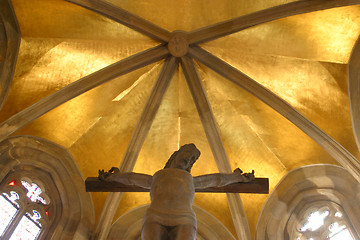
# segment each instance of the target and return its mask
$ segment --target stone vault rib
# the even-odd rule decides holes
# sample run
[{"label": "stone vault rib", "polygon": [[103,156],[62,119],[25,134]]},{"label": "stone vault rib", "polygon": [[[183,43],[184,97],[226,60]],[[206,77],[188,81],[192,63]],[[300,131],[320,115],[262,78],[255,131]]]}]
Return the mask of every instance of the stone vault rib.
[{"label": "stone vault rib", "polygon": [[190,55],[212,69],[219,74],[233,82],[252,94],[286,118],[308,135],[321,146],[336,160],[345,168],[360,182],[360,164],[358,160],[342,146],[294,108],[285,101],[272,92],[243,73],[215,56],[199,47],[196,46],[189,49]]},{"label": "stone vault rib", "polygon": [[360,37],[359,37],[353,49],[349,60],[348,69],[348,89],[350,108],[351,118],[353,129],[355,139],[357,144],[358,150],[360,150],[360,68],[359,70],[360,62]]},{"label": "stone vault rib", "polygon": [[[204,89],[194,63],[192,59],[186,56],[181,58],[181,62],[188,85],[196,106],[208,140],[214,156],[217,165],[220,172],[224,172],[231,173],[231,168],[220,134],[211,108]],[[239,194],[231,194],[227,193],[228,202],[236,231],[239,239],[251,239],[250,230],[241,199]]]},{"label": "stone vault rib", "polygon": [[153,39],[162,42],[167,42],[170,37],[170,32],[169,32],[150,22],[125,10],[104,1],[100,0],[92,1],[94,0],[65,0],[78,5],[100,14],[106,17],[124,25]]},{"label": "stone vault rib", "polygon": [[[149,131],[158,109],[169,84],[178,65],[178,60],[174,57],[168,57],[154,86],[144,109],[135,129],[120,166],[120,172],[132,172],[144,141]],[[116,193],[109,193],[99,219],[92,239],[106,239],[107,236],[110,230],[111,225],[118,206],[122,197],[123,193],[118,192]]]},{"label": "stone vault rib", "polygon": [[234,33],[253,26],[290,16],[306,13],[322,10],[338,7],[360,4],[360,0],[302,0],[266,9],[226,21],[222,22],[212,25],[193,31],[189,33],[189,44],[197,44],[203,42],[205,42],[224,36]]},{"label": "stone vault rib", "polygon": [[50,95],[42,99],[36,103],[16,114],[7,120],[0,124],[0,142],[17,130],[30,123],[44,114],[58,106],[108,81],[157,61],[168,55],[168,49],[163,46],[158,46],[139,53],[119,61],[78,80],[72,83]]}]

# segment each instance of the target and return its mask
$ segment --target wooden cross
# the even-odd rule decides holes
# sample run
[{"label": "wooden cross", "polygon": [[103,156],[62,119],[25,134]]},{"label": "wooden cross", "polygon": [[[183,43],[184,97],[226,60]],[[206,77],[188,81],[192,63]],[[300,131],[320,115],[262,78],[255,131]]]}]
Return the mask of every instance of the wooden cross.
[{"label": "wooden cross", "polygon": [[[107,173],[103,170],[99,170],[99,177],[89,177],[85,182],[87,192],[147,192],[154,188],[156,192],[166,192],[170,195],[177,194],[186,194],[190,195],[196,192],[231,193],[256,193],[269,194],[269,183],[268,178],[255,178],[254,174],[254,170],[250,173],[244,173],[241,169],[237,168],[230,174],[215,173],[192,177],[190,173],[192,166],[200,156],[200,152],[193,143],[189,143],[182,146],[170,156],[164,168],[156,172],[153,176],[145,174],[131,172],[129,173],[121,173],[119,168],[113,167]],[[173,187],[178,189],[178,191],[168,190]]]},{"label": "wooden cross", "polygon": [[[230,184],[226,186],[220,187],[214,187],[202,189],[196,189],[195,192],[200,192],[223,193],[246,193],[265,194],[269,193],[269,178],[255,178],[254,181],[247,183],[236,183]],[[101,181],[98,177],[88,177],[85,182],[86,190],[88,192],[149,192],[149,189],[142,188],[137,186],[129,185],[125,185],[120,183],[114,182]]]}]

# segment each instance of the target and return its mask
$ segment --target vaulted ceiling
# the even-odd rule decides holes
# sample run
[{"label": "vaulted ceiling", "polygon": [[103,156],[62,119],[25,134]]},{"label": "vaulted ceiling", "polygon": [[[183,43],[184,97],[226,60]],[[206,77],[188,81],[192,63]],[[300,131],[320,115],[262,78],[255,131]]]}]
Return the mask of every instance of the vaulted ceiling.
[{"label": "vaulted ceiling", "polygon": [[[0,122],[7,121],[11,127],[10,117],[41,100],[39,107],[28,111],[23,117],[23,126],[16,120],[16,127],[1,136],[27,134],[42,137],[67,148],[73,156],[85,178],[97,175],[97,170],[118,166],[138,172],[152,174],[163,167],[171,153],[186,143],[195,143],[202,153],[192,172],[193,176],[237,168],[247,171],[254,169],[257,177],[269,177],[271,191],[285,174],[298,167],[318,163],[338,164],[336,160],[308,135],[317,126],[356,157],[360,157],[356,145],[351,124],[347,84],[347,65],[353,47],[360,33],[360,5],[352,5],[358,1],[301,1],[281,0],[251,1],[241,0],[187,1],[165,0],[112,0],[96,6],[92,1],[75,0],[71,2],[89,4],[87,8],[103,11],[103,15],[62,0],[12,0],[22,36],[16,68],[7,100],[0,114]],[[236,236],[235,229],[225,194],[202,194],[196,194],[194,204],[208,211],[216,217]],[[267,195],[243,194],[241,196],[252,234]],[[115,217],[150,201],[148,193],[125,193],[122,198]],[[96,214],[100,215],[108,193],[92,193]],[[311,126],[306,134],[283,116],[284,115],[299,126]],[[125,26],[102,15],[121,21]],[[166,47],[169,40],[174,48]],[[47,107],[50,112],[42,112]],[[207,27],[220,22],[225,23]]]}]

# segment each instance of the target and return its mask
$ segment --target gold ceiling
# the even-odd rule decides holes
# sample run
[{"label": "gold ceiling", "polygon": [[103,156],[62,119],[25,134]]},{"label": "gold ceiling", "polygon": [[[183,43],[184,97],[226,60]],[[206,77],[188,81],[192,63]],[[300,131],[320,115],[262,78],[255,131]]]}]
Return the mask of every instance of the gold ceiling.
[{"label": "gold ceiling", "polygon": [[[281,97],[337,141],[356,157],[360,157],[353,135],[350,117],[347,87],[347,65],[351,51],[360,32],[360,6],[355,5],[292,16],[259,25],[198,45],[233,66]],[[12,0],[22,35],[22,39],[14,77],[7,100],[0,114],[1,122],[63,87],[102,68],[141,51],[157,46],[158,42],[131,29],[84,8],[61,0]],[[164,63],[162,60],[117,78],[87,92],[61,105],[14,133],[34,135],[50,140],[69,149],[85,178],[98,175],[96,170],[120,165],[143,109]],[[278,113],[252,95],[199,62],[195,62],[217,124],[232,169],[239,167],[245,171],[254,169],[257,177],[269,177],[271,191],[285,174],[293,169],[310,164],[323,163],[338,164],[331,156],[309,137]],[[219,172],[181,66],[174,74],[139,154],[133,171],[151,174],[163,167],[170,154],[183,144],[191,142],[195,143],[202,153],[192,171],[193,175]],[[257,11],[293,1],[277,0],[211,0],[178,1],[174,0],[108,0],[113,4],[139,16],[169,31],[180,30],[190,31]],[[196,194],[194,204],[208,211],[220,220],[232,233],[236,235],[225,194],[201,194]],[[242,199],[252,235],[267,195],[241,194]],[[127,211],[150,201],[148,193],[125,193],[117,210],[116,218]],[[107,193],[92,193],[96,214],[100,215]]]}]

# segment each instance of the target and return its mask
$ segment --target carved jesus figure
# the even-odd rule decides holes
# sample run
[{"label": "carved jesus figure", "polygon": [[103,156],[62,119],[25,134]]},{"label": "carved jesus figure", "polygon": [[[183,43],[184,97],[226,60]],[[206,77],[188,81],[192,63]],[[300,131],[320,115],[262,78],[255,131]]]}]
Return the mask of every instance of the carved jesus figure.
[{"label": "carved jesus figure", "polygon": [[186,144],[177,151],[173,153],[163,169],[156,172],[153,176],[139,173],[120,173],[119,168],[112,168],[109,172],[99,171],[99,179],[106,181],[115,181],[123,184],[139,186],[150,190],[151,203],[144,217],[141,235],[141,240],[196,240],[196,217],[192,207],[194,197],[195,189],[214,187],[219,187],[238,182],[251,182],[254,178],[254,172],[242,174],[242,172],[238,167],[232,174],[220,174],[220,173],[204,175],[193,177],[190,173],[191,168],[200,155],[200,152],[194,144]]}]

